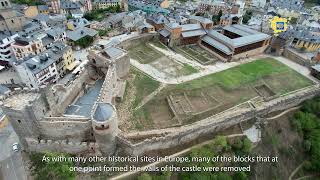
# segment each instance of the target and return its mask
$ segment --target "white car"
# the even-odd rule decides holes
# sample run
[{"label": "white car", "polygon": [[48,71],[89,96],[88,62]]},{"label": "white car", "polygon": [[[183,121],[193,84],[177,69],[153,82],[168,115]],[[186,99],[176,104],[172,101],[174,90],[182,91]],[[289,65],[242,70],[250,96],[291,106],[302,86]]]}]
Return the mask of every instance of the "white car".
[{"label": "white car", "polygon": [[14,152],[18,152],[20,149],[19,144],[18,143],[14,143],[12,146],[12,148]]}]

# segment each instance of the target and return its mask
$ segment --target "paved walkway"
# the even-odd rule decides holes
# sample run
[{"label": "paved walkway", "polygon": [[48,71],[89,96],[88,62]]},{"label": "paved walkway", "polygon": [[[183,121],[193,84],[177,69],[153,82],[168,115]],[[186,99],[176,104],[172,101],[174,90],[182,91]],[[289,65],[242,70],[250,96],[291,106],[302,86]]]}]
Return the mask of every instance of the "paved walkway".
[{"label": "paved walkway", "polygon": [[310,70],[306,67],[294,62],[295,61],[293,61],[281,56],[270,56],[270,57],[275,59],[283,63],[284,64],[285,64],[294,70],[316,83],[320,83],[319,80],[318,80],[315,78],[310,74]]}]

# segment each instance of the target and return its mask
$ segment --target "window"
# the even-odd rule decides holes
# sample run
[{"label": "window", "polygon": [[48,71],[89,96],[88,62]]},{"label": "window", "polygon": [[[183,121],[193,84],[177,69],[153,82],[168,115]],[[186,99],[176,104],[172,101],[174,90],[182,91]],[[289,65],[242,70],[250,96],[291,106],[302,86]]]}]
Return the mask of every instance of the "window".
[{"label": "window", "polygon": [[12,23],[14,23],[14,20],[11,20]]},{"label": "window", "polygon": [[17,120],[19,124],[20,122],[21,124],[21,120]]}]

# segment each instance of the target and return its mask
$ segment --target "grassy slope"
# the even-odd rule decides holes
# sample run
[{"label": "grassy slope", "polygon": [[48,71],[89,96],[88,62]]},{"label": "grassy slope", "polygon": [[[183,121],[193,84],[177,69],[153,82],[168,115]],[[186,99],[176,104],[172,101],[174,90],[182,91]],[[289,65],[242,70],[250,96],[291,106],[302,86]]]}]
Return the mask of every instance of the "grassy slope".
[{"label": "grassy slope", "polygon": [[141,102],[143,98],[151,93],[157,89],[160,85],[160,83],[159,82],[154,80],[148,76],[142,73],[138,70],[137,69],[133,69],[133,73],[135,74],[135,78],[133,83],[136,87],[136,94],[135,99],[133,103],[133,108],[134,108]]}]

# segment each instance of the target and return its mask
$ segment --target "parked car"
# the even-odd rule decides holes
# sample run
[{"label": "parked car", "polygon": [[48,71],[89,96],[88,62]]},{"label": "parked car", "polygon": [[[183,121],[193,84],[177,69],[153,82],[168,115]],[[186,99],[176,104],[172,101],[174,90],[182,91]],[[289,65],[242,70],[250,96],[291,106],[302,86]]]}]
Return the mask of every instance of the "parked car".
[{"label": "parked car", "polygon": [[18,143],[14,143],[12,146],[12,148],[14,152],[18,152],[20,149],[20,147]]}]

